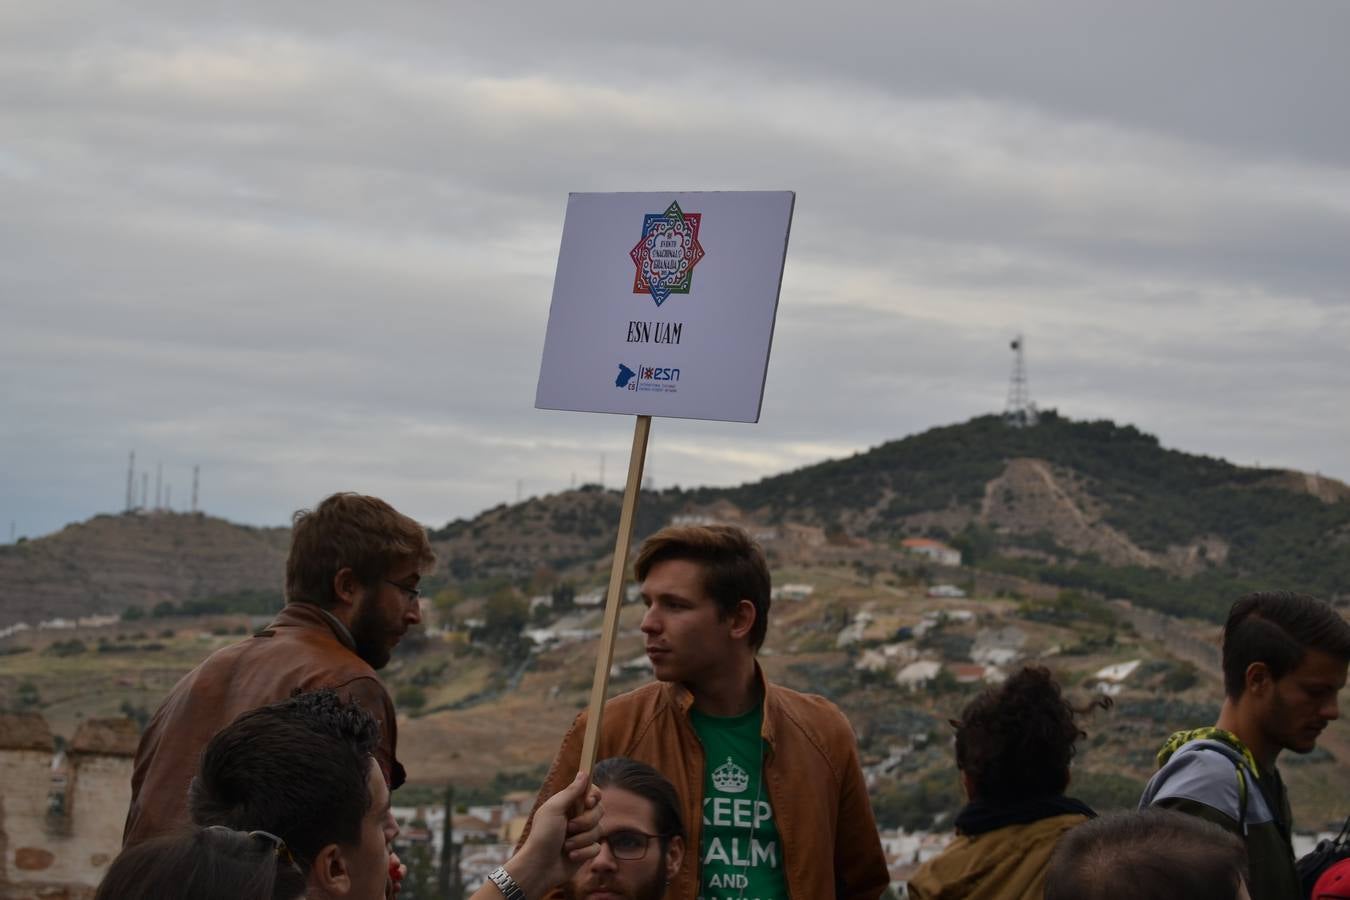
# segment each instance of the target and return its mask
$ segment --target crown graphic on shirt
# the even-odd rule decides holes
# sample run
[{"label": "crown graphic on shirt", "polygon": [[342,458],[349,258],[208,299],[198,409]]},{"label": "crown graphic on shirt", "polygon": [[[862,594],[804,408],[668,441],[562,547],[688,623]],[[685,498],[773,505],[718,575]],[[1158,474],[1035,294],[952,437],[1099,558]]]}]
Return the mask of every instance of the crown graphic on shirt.
[{"label": "crown graphic on shirt", "polygon": [[714,770],[712,774],[713,785],[717,790],[727,793],[741,793],[749,786],[749,775],[745,770],[734,763],[729,756],[726,762]]}]

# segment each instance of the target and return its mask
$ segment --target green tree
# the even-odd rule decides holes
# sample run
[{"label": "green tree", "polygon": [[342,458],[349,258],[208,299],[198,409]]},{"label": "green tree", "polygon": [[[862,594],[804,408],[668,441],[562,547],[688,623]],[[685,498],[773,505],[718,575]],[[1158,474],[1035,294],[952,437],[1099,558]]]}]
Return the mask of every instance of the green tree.
[{"label": "green tree", "polygon": [[955,767],[944,767],[917,780],[896,780],[881,784],[872,796],[872,805],[878,824],[886,828],[899,827],[908,831],[925,830],[932,828],[936,816],[944,813],[954,816],[963,804],[963,797]]},{"label": "green tree", "polygon": [[575,586],[570,582],[563,582],[553,589],[552,594],[553,608],[558,611],[569,611],[575,608],[574,602],[576,593]]},{"label": "green tree", "polygon": [[540,565],[533,573],[527,587],[528,592],[531,596],[548,593],[553,590],[558,581],[558,573],[548,565]]},{"label": "green tree", "polygon": [[529,621],[529,610],[527,601],[520,597],[512,588],[502,588],[495,592],[487,601],[484,612],[485,624],[483,629],[485,638],[491,643],[508,643],[516,640]]},{"label": "green tree", "polygon": [[1196,666],[1188,661],[1182,661],[1174,667],[1169,668],[1161,680],[1161,687],[1170,692],[1180,692],[1195,686],[1198,682],[1198,672]]},{"label": "green tree", "polygon": [[[430,848],[426,842],[418,841],[405,847],[400,856],[402,863],[407,866],[407,873],[400,886],[399,897],[408,900],[433,900],[439,896],[436,887],[436,869]],[[410,828],[424,829],[426,824],[418,819],[410,823]]]},{"label": "green tree", "polygon": [[17,693],[17,698],[20,709],[33,709],[41,705],[41,700],[38,688],[32,681],[24,681],[18,686]]},{"label": "green tree", "polygon": [[462,593],[454,586],[447,586],[435,594],[432,598],[432,606],[443,619],[452,615],[456,607],[465,599]]},{"label": "green tree", "polygon": [[420,710],[426,705],[426,695],[424,690],[416,685],[403,685],[396,690],[395,702],[398,707],[412,713]]}]

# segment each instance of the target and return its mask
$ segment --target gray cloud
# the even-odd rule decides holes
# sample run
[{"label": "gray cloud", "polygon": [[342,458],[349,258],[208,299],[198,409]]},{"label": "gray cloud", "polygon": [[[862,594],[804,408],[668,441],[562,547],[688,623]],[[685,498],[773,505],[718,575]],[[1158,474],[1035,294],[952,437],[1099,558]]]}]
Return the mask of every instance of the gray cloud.
[{"label": "gray cloud", "polygon": [[1350,221],[1350,123],[1337,113],[1350,65],[1338,42],[1350,20],[1344,4],[1311,1],[1287,8],[1206,0],[1185,5],[918,3],[684,5],[680,13],[590,2],[520,11],[488,4],[400,4],[372,16],[365,5],[335,1],[322,11],[251,2],[214,12],[177,3],[12,5],[0,9],[0,378],[1,512],[33,534],[120,504],[126,451],[167,464],[179,506],[200,463],[207,509],[249,522],[274,523],[333,489],[371,490],[433,523],[514,498],[597,478],[602,453],[611,486],[619,483],[632,423],[621,417],[547,413],[530,408],[567,191],[789,187],[800,192],[761,425],[658,421],[649,458],[657,484],[732,484],[1001,407],[1013,333],[1028,334],[1035,396],[1071,415],[1129,420],[1184,449],[1350,477],[1345,461]]}]

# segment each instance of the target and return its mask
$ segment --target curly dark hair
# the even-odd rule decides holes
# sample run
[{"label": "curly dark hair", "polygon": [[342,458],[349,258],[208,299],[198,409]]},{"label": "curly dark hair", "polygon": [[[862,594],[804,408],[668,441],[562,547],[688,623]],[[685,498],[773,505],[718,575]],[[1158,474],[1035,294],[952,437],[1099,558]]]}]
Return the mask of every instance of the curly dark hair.
[{"label": "curly dark hair", "polygon": [[[985,690],[966,706],[956,727],[957,767],[971,779],[976,798],[988,801],[1009,801],[1028,797],[1062,794],[1069,782],[1069,768],[1077,740],[1085,735],[1076,724],[1074,711],[1048,669],[1035,665],[1023,667],[1000,686]],[[1109,706],[1109,701],[1102,697],[1098,705]]]}]

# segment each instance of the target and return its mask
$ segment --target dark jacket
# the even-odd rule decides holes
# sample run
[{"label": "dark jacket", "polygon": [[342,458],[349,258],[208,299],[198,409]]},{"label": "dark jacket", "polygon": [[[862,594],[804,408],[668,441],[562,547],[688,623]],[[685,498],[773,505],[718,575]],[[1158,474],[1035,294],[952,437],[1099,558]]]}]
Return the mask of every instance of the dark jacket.
[{"label": "dark jacket", "polygon": [[244,712],[288,699],[293,692],[328,688],[361,706],[378,720],[382,734],[375,755],[392,787],[399,787],[405,776],[395,754],[397,735],[393,704],[371,666],[357,656],[348,634],[338,621],[310,603],[290,603],[269,626],[248,639],[215,652],[179,681],[155,714],[139,743],[132,780],[132,797],[123,836],[124,847],[164,833],[188,822],[187,793],[190,780],[197,773],[200,755],[213,736]]},{"label": "dark jacket", "polygon": [[1291,842],[1292,818],[1288,798],[1278,771],[1262,769],[1242,742],[1234,734],[1214,727],[1173,733],[1156,756],[1160,767],[1149,782],[1140,801],[1140,808],[1154,805],[1178,810],[1217,823],[1243,839],[1248,849],[1249,891],[1253,900],[1298,900],[1302,895]]},{"label": "dark jacket", "polygon": [[[829,701],[765,682],[757,667],[764,694],[762,737],[766,747],[763,777],[785,855],[784,874],[792,900],[875,900],[888,888],[889,874],[861,771],[854,732],[843,714]],[[705,757],[702,746],[688,715],[694,699],[687,689],[676,683],[655,682],[609,700],[605,705],[597,759],[623,755],[651,765],[671,781],[683,803],[682,816],[687,831],[685,864],[666,892],[666,900],[694,900],[698,893]],[[536,801],[536,807],[570,782],[578,770],[587,717],[582,711],[567,734]]]},{"label": "dark jacket", "polygon": [[908,896],[914,900],[1041,900],[1050,856],[1064,832],[1096,816],[1094,812],[1082,802],[1067,797],[1054,796],[999,803],[973,801],[961,810],[955,822],[957,837],[941,854],[924,864],[908,882]]}]

